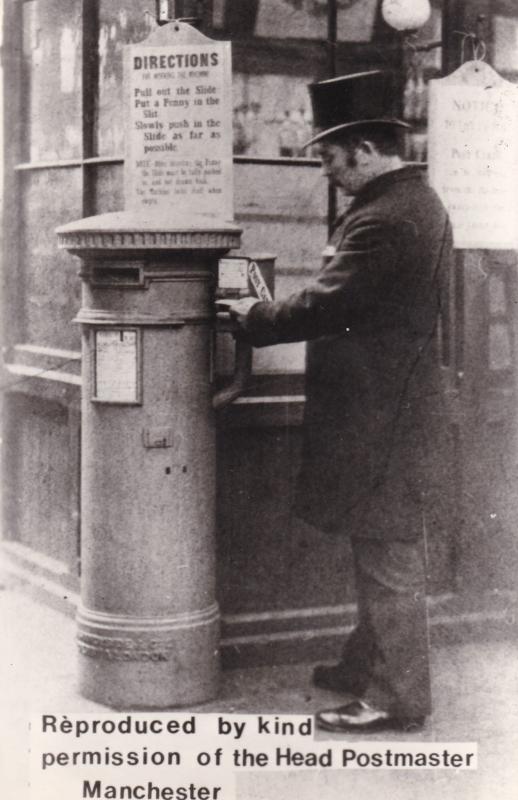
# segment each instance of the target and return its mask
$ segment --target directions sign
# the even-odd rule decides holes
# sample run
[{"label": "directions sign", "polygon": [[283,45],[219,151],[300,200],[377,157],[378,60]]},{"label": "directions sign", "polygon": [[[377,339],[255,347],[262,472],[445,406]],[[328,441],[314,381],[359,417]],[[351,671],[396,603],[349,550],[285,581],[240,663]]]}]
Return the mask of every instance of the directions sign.
[{"label": "directions sign", "polygon": [[232,188],[232,124],[230,43],[213,41],[184,23],[176,23],[160,29],[143,42],[126,47],[125,76],[127,123],[125,173],[126,208],[156,214],[175,212],[179,216],[207,215],[220,220],[231,220],[233,215]]}]

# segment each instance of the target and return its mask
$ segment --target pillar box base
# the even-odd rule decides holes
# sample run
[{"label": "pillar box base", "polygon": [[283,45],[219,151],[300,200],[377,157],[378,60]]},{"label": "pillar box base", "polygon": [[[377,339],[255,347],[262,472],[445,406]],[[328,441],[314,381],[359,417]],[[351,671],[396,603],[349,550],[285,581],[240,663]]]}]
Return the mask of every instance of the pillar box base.
[{"label": "pillar box base", "polygon": [[144,219],[139,215],[123,212],[73,222],[58,230],[59,244],[82,258],[83,300],[77,320],[82,325],[83,361],[82,371],[81,600],[78,623],[81,692],[90,699],[119,709],[184,706],[214,699],[218,685],[219,612],[215,597],[215,423],[212,405],[214,294],[219,256],[240,244],[240,230],[227,222],[210,227],[206,217],[201,223]]},{"label": "pillar box base", "polygon": [[117,616],[80,609],[78,613],[79,677],[80,690],[83,696],[114,708],[162,708],[200,703],[217,695],[219,681],[219,608],[215,605],[197,614],[187,614],[173,618],[152,618]]}]

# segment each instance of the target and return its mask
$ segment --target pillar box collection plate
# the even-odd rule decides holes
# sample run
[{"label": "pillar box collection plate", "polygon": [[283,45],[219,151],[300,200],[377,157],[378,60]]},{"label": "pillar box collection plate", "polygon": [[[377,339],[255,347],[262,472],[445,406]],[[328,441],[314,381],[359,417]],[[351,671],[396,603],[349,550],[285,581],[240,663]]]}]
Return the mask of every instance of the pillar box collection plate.
[{"label": "pillar box collection plate", "polygon": [[124,170],[125,210],[72,222],[57,229],[58,244],[81,258],[82,306],[75,320],[82,326],[83,355],[82,430],[82,582],[78,624],[80,690],[86,697],[119,709],[184,706],[213,698],[217,692],[219,672],[219,614],[215,589],[215,434],[211,379],[217,259],[240,245],[240,230],[232,221],[232,160],[230,44],[210,40],[185,23],[173,23],[155,30],[147,40],[124,48],[126,153]]}]

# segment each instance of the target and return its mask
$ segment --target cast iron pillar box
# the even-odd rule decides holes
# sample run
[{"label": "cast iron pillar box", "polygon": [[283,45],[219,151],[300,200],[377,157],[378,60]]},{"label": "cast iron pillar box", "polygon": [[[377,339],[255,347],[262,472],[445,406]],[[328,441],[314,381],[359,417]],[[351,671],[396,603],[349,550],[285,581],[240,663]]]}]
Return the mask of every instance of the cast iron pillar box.
[{"label": "cast iron pillar box", "polygon": [[232,223],[232,121],[230,43],[211,40],[184,23],[177,22],[155,29],[146,40],[124,47],[124,112],[125,146],[124,177],[125,211],[87,218],[58,228],[58,244],[82,259],[83,304],[76,320],[82,325],[83,355],[82,419],[82,590],[78,621],[81,692],[90,699],[119,708],[182,706],[210,699],[216,695],[218,674],[219,614],[215,594],[215,440],[212,389],[212,345],[215,315],[214,299],[218,258],[240,244],[240,230]]},{"label": "cast iron pillar box", "polygon": [[214,537],[215,519],[215,444],[211,389],[214,292],[218,257],[240,243],[240,230],[231,224],[207,229],[163,229],[123,212],[80,220],[58,229],[59,244],[82,259],[83,304],[76,320],[82,324],[83,358],[82,440],[82,595],[78,618],[81,691],[85,696],[114,707],[164,707],[199,702],[214,697],[217,690],[218,668],[219,613],[215,597]]}]

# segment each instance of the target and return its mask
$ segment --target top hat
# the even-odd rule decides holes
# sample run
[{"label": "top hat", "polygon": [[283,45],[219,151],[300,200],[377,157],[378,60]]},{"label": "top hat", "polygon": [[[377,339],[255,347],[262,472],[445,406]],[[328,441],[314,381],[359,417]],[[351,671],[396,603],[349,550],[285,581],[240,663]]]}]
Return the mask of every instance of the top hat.
[{"label": "top hat", "polygon": [[339,131],[368,124],[385,125],[409,128],[408,124],[398,119],[395,112],[397,97],[392,74],[386,71],[375,70],[338,77],[308,85],[312,105],[314,122],[317,133],[303,145],[303,149]]}]

